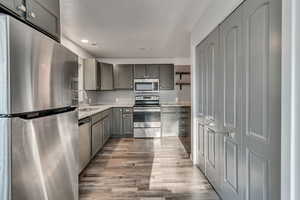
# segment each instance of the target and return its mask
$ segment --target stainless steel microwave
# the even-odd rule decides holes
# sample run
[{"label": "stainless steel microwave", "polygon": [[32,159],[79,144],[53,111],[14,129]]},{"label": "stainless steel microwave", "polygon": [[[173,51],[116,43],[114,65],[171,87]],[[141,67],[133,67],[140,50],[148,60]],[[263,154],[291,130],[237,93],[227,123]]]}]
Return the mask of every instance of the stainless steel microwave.
[{"label": "stainless steel microwave", "polygon": [[134,82],[134,88],[135,92],[159,92],[159,79],[135,79]]}]

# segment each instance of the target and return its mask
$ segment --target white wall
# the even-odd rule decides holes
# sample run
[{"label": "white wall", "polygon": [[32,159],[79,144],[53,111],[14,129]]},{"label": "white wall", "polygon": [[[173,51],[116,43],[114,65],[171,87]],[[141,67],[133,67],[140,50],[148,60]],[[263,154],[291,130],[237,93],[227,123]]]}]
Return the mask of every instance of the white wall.
[{"label": "white wall", "polygon": [[282,123],[281,154],[281,180],[282,184],[281,191],[281,199],[288,200],[296,200],[300,199],[300,155],[299,157],[300,149],[300,78],[299,80],[300,72],[300,11],[300,0],[283,0],[282,39]]},{"label": "white wall", "polygon": [[78,84],[79,94],[79,102],[82,102],[84,97],[86,94],[83,89],[83,59],[86,58],[92,58],[93,56],[89,53],[70,40],[67,38],[63,36],[61,38],[61,44],[68,48],[70,50],[77,55],[78,55],[79,59],[78,60],[78,77],[79,75],[78,79],[79,85]]},{"label": "white wall", "polygon": [[[198,21],[194,27],[191,33],[191,57],[192,79],[192,124],[192,128],[193,132],[192,137],[192,152],[197,152],[196,151],[196,141],[194,140],[195,136],[196,127],[195,122],[196,118],[195,107],[196,102],[195,101],[195,89],[198,88],[194,80],[196,75],[195,72],[195,48],[202,40],[206,38],[209,33],[211,32],[235,10],[244,0],[211,0],[211,2]],[[195,164],[196,160],[196,154],[192,153],[192,158]]]}]

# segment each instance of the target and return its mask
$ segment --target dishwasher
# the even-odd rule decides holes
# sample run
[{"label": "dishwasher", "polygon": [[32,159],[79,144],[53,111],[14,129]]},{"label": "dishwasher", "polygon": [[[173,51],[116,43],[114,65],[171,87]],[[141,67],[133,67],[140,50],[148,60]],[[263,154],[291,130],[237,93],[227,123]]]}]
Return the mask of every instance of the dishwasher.
[{"label": "dishwasher", "polygon": [[80,160],[79,167],[79,173],[86,167],[89,162],[91,158],[91,123],[90,118],[86,118],[79,121],[79,156]]}]

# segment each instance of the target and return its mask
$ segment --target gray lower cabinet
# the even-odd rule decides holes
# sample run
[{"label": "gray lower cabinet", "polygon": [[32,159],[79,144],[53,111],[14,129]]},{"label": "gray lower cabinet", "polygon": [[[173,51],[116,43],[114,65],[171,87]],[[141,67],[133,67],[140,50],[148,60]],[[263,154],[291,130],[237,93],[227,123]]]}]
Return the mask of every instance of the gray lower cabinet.
[{"label": "gray lower cabinet", "polygon": [[103,144],[103,121],[98,121],[98,122],[92,125],[92,156],[95,156],[96,154],[101,148]]},{"label": "gray lower cabinet", "polygon": [[114,66],[114,89],[121,90],[133,90],[133,75],[134,65],[130,64],[120,64]]},{"label": "gray lower cabinet", "polygon": [[122,108],[113,108],[113,115],[112,113],[113,119],[113,124],[112,133],[112,137],[122,137],[123,133],[123,120],[122,118],[123,112]]},{"label": "gray lower cabinet", "polygon": [[159,72],[160,70],[160,90],[174,90],[174,73],[174,65],[172,64],[162,64],[164,65],[160,65]]},{"label": "gray lower cabinet", "polygon": [[127,137],[133,136],[133,114],[123,114],[123,134]]},{"label": "gray lower cabinet", "polygon": [[112,137],[118,137],[116,138],[125,137],[133,137],[133,109],[128,107],[129,108],[113,108],[113,120]]},{"label": "gray lower cabinet", "polygon": [[163,137],[172,136],[188,136],[190,133],[190,124],[191,126],[190,117],[190,108],[188,107],[177,107],[179,106],[173,107],[168,107],[162,107],[161,115],[162,129],[162,135]]}]

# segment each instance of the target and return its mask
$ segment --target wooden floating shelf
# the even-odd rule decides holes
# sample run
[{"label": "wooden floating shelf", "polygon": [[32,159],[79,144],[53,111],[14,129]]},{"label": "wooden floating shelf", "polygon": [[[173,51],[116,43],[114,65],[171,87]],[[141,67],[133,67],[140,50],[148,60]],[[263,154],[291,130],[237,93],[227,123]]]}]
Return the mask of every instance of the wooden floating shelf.
[{"label": "wooden floating shelf", "polygon": [[188,72],[176,72],[177,75],[190,75],[192,73]]},{"label": "wooden floating shelf", "polygon": [[176,85],[191,85],[191,83],[187,83],[185,82],[186,83],[182,82],[177,82]]}]

